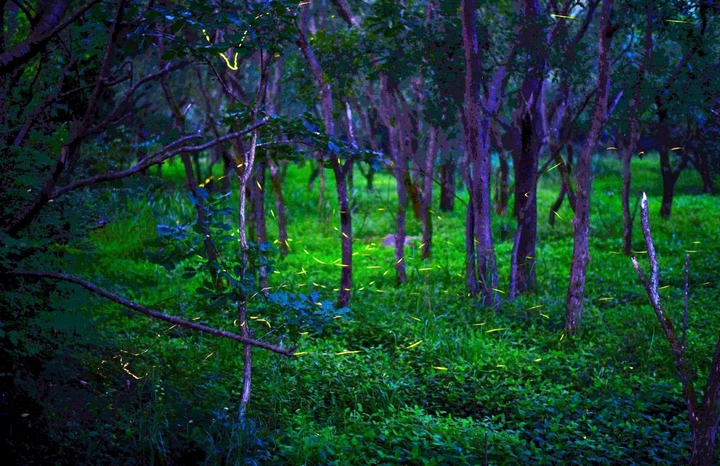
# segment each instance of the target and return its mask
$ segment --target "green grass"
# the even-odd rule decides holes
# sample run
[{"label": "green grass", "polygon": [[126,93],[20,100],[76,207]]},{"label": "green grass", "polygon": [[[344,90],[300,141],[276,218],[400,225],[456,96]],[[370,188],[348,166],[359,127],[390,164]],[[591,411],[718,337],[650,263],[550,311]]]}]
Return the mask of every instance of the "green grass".
[{"label": "green grass", "polygon": [[[290,256],[275,261],[272,292],[317,293],[321,304],[305,323],[292,323],[293,309],[265,303],[259,294],[249,302],[251,315],[267,320],[252,322],[256,338],[298,346],[298,356],[290,360],[255,349],[253,389],[248,425],[235,423],[242,380],[241,349],[236,344],[181,330],[106,305],[98,309],[101,327],[118,351],[102,359],[101,373],[124,374],[136,402],[119,404],[117,425],[109,428],[141,464],[193,461],[208,464],[429,464],[480,464],[487,456],[491,464],[672,464],[682,462],[690,447],[687,420],[670,352],[628,258],[621,254],[620,169],[618,161],[603,155],[594,162],[591,256],[582,334],[573,340],[562,337],[564,302],[572,246],[572,213],[565,203],[553,228],[546,223],[548,210],[558,191],[558,173],[543,175],[538,192],[538,292],[502,304],[498,312],[479,306],[464,290],[464,206],[458,201],[456,212],[436,214],[433,259],[424,262],[415,248],[407,249],[408,284],[395,286],[393,249],[380,246],[381,238],[394,231],[394,181],[386,174],[377,174],[374,193],[365,192],[362,177],[356,173],[352,202],[354,209],[354,289],[350,313],[336,315],[331,306],[339,280],[339,227],[331,171],[327,171],[326,203],[318,209],[319,181],[308,191],[309,167],[289,167],[285,191],[289,216]],[[93,257],[82,268],[112,284],[117,292],[159,309],[233,330],[233,314],[207,305],[195,291],[203,278],[182,279],[183,266],[198,260],[188,256],[172,271],[147,261],[145,241],[155,238],[156,225],[192,222],[194,208],[175,186],[182,186],[182,168],[177,164],[163,167],[164,185],[149,198],[130,202],[105,228],[92,234]],[[680,177],[671,220],[659,219],[660,184],[657,157],[633,161],[633,189],[649,193],[652,226],[661,263],[662,297],[671,316],[681,319],[684,253],[691,250],[689,345],[702,377],[711,357],[719,323],[717,271],[720,265],[720,205],[713,196],[695,194],[700,179],[688,170]],[[493,219],[502,291],[507,288],[513,220]],[[633,245],[642,260],[645,247],[637,218]],[[420,235],[420,225],[408,216],[408,235]],[[506,241],[499,241],[502,224],[512,228]],[[277,232],[272,215],[266,216],[271,237]],[[104,396],[111,402],[123,397],[113,390]]]}]

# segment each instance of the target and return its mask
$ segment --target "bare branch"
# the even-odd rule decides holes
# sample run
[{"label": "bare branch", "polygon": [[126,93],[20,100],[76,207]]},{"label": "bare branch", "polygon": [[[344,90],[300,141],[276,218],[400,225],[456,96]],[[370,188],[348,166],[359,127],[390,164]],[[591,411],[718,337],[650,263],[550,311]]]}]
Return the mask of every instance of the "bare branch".
[{"label": "bare branch", "polygon": [[641,223],[647,249],[647,253],[651,268],[649,280],[643,274],[636,258],[632,257],[633,264],[646,290],[648,297],[672,351],[683,388],[683,393],[692,420],[694,415],[696,398],[693,383],[685,356],[685,350],[682,344],[678,339],[671,320],[662,307],[658,291],[659,279],[659,265],[650,229],[647,195],[643,193],[641,204]]},{"label": "bare branch", "polygon": [[252,125],[238,132],[230,133],[226,135],[196,146],[189,146],[177,147],[181,144],[190,140],[203,137],[199,134],[187,136],[175,141],[157,152],[146,157],[129,169],[106,173],[77,181],[58,189],[53,192],[52,198],[56,198],[70,191],[102,182],[125,178],[150,167],[161,163],[181,153],[196,152],[202,151],[228,140],[240,137],[255,130],[268,122],[269,118],[267,117]]},{"label": "bare branch", "polygon": [[289,357],[293,356],[294,348],[283,348],[264,342],[250,338],[243,337],[234,333],[207,326],[175,316],[156,311],[116,295],[89,282],[74,276],[60,273],[29,270],[4,272],[8,275],[54,279],[77,284],[90,291],[118,304],[150,317],[219,337],[236,341],[246,345],[255,346]]}]

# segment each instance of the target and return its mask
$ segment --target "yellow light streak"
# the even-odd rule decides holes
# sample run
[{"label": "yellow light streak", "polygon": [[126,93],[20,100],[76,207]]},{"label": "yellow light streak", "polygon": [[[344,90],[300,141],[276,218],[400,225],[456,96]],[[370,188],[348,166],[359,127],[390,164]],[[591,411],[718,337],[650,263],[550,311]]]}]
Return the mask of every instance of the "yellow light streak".
[{"label": "yellow light streak", "polygon": [[424,340],[420,340],[404,348],[405,349],[411,349],[416,347],[423,343]]}]

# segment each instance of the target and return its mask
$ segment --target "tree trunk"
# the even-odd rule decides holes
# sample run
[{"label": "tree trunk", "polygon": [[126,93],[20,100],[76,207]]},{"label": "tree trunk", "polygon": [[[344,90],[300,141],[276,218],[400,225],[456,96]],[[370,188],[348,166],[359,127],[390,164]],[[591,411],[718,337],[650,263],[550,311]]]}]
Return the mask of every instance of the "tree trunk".
[{"label": "tree trunk", "polygon": [[622,199],[623,227],[623,251],[625,255],[631,255],[632,251],[632,231],[633,233],[632,216],[630,210],[631,175],[631,164],[632,152],[629,150],[623,150],[621,154],[622,162],[622,178],[623,182],[621,195]]},{"label": "tree trunk", "polygon": [[522,117],[521,146],[519,157],[515,157],[514,169],[515,175],[515,214],[518,227],[516,231],[516,242],[517,250],[512,259],[517,262],[511,266],[511,273],[516,275],[510,278],[515,287],[510,290],[511,294],[528,292],[535,288],[536,281],[535,272],[535,260],[537,217],[537,204],[536,200],[538,155],[540,146],[536,130],[533,126],[531,114],[527,113]]},{"label": "tree trunk", "polygon": [[333,158],[332,165],[336,183],[336,191],[339,204],[340,220],[341,248],[341,273],[340,288],[338,297],[337,306],[339,308],[348,306],[351,298],[352,280],[352,218],[348,199],[347,182],[347,174],[352,168],[352,164],[349,160],[343,167],[336,158]]},{"label": "tree trunk", "polygon": [[694,154],[693,160],[693,164],[697,170],[701,177],[703,185],[703,192],[706,194],[713,194],[714,184],[708,156],[705,152],[705,149],[699,149],[701,150]]},{"label": "tree trunk", "polygon": [[532,59],[533,67],[527,70],[519,94],[515,122],[520,138],[520,144],[516,144],[513,151],[515,182],[515,200],[514,213],[518,227],[516,231],[515,252],[512,257],[511,273],[509,294],[513,296],[517,293],[523,293],[533,290],[536,286],[535,263],[537,232],[537,206],[536,197],[538,160],[543,136],[541,107],[545,66],[545,56],[541,45],[545,40],[545,31],[538,21],[540,5],[538,0],[523,0],[523,20],[526,22],[518,40],[523,50]]},{"label": "tree trunk", "polygon": [[[465,228],[465,236],[466,258],[465,266],[466,272],[466,285],[471,296],[476,296],[480,291],[476,267],[476,250],[475,235],[474,206],[473,197],[470,195],[466,211]],[[470,193],[472,190],[472,182],[469,174],[466,178],[466,185]]]},{"label": "tree trunk", "polygon": [[[252,207],[253,221],[255,229],[255,238],[258,250],[258,257],[262,260],[267,258],[263,244],[268,242],[265,212],[265,186],[267,162],[263,160],[257,163],[254,175],[254,182],[251,183],[250,188],[252,203]],[[264,264],[258,267],[259,288],[264,289],[268,288],[268,281],[267,268]]]},{"label": "tree trunk", "polygon": [[671,214],[676,182],[678,180],[681,169],[673,170],[670,161],[670,152],[667,146],[663,144],[659,150],[661,169],[661,174],[663,186],[662,193],[662,200],[660,212],[660,216],[665,219],[669,218]]},{"label": "tree trunk", "polygon": [[588,244],[590,212],[591,168],[591,159],[602,128],[605,123],[609,97],[610,71],[610,44],[613,31],[610,19],[613,4],[613,0],[602,0],[601,14],[599,34],[598,83],[597,95],[591,127],[589,135],[582,149],[576,168],[576,183],[577,184],[575,214],[573,221],[574,243],[569,285],[566,301],[565,332],[569,335],[573,335],[579,330],[582,318],[587,265],[589,260],[589,249]]},{"label": "tree trunk", "polygon": [[279,167],[275,162],[269,161],[271,184],[275,198],[276,219],[278,228],[278,238],[281,255],[284,257],[288,255],[289,249],[287,229],[287,215],[282,188],[285,176],[286,165]]},{"label": "tree trunk", "polygon": [[390,148],[393,164],[393,172],[395,177],[398,202],[396,214],[395,251],[395,266],[397,283],[401,284],[407,282],[406,267],[404,257],[404,249],[406,234],[406,221],[408,198],[408,186],[413,189],[408,170],[408,154],[405,142],[409,137],[404,121],[408,115],[401,115],[395,98],[396,85],[387,73],[380,73],[380,106],[379,110],[384,124],[388,130],[390,142]]},{"label": "tree trunk", "polygon": [[203,199],[198,192],[198,185],[194,173],[191,158],[188,153],[181,153],[181,159],[184,166],[187,181],[187,185],[189,190],[196,201],[195,206],[197,214],[197,222],[200,228],[202,236],[212,282],[216,288],[220,286],[218,278],[217,253],[211,237],[211,233],[207,221],[207,216]]},{"label": "tree trunk", "polygon": [[[346,161],[343,165],[336,156],[330,156],[330,163],[336,180],[336,191],[340,215],[341,251],[342,256],[341,267],[341,276],[337,307],[347,307],[350,303],[352,280],[352,241],[351,212],[349,204],[347,186],[347,174],[352,168],[352,161]],[[308,24],[308,11],[309,2],[303,4],[299,29],[298,45],[303,53],[315,79],[321,90],[321,106],[326,134],[330,137],[334,137],[335,127],[333,112],[333,102],[331,86],[325,80],[325,75],[306,38],[306,32]]]},{"label": "tree trunk", "polygon": [[441,164],[441,181],[440,200],[439,207],[442,212],[454,212],[455,188],[455,177],[456,165],[454,161],[450,160]]},{"label": "tree trunk", "polygon": [[718,414],[714,412],[702,412],[699,419],[694,422],[691,421],[691,428],[692,440],[691,455],[688,464],[692,466],[711,466],[715,465],[717,437],[718,418]]},{"label": "tree trunk", "polygon": [[499,166],[495,184],[496,185],[495,206],[495,213],[498,215],[503,216],[507,215],[507,209],[509,198],[509,166],[507,152],[503,150],[498,152]]},{"label": "tree trunk", "polygon": [[407,282],[406,267],[404,257],[404,247],[406,236],[406,231],[405,227],[406,223],[407,207],[407,190],[404,182],[408,174],[407,160],[403,150],[398,150],[398,156],[395,161],[394,171],[396,180],[396,189],[398,200],[396,219],[395,250],[395,264],[397,283],[400,284]]},{"label": "tree trunk", "polygon": [[[471,201],[468,206],[472,213],[468,215],[473,230],[471,235],[473,246],[468,245],[468,261],[473,265],[472,270],[478,278],[478,286],[484,305],[493,307],[496,303],[497,269],[493,242],[491,221],[492,205],[490,193],[491,163],[489,138],[490,134],[490,116],[484,115],[481,122],[480,107],[482,70],[480,60],[481,59],[476,26],[476,0],[461,0],[463,45],[465,53],[466,72],[464,85],[463,128],[465,158],[468,164],[468,188]],[[471,286],[471,294],[478,293]],[[468,276],[468,283],[472,284],[472,279]],[[497,93],[496,88],[490,92]]]},{"label": "tree trunk", "polygon": [[422,249],[421,254],[423,259],[430,259],[432,248],[433,220],[431,211],[433,196],[433,184],[434,164],[437,151],[440,144],[438,130],[435,126],[431,126],[425,158],[423,178],[422,209]]}]

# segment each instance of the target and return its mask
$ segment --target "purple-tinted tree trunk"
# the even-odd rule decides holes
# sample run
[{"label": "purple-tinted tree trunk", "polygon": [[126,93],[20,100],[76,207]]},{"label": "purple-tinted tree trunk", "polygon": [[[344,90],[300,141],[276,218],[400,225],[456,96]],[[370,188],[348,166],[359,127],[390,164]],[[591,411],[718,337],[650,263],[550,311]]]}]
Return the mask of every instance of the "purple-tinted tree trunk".
[{"label": "purple-tinted tree trunk", "polygon": [[[470,200],[468,207],[466,229],[471,231],[466,231],[466,241],[468,260],[468,270],[474,277],[467,277],[471,294],[481,293],[483,304],[490,306],[496,305],[497,269],[492,235],[491,220],[492,206],[490,192],[491,167],[489,138],[490,132],[490,119],[486,115],[481,118],[480,98],[482,74],[480,48],[478,41],[476,22],[476,8],[477,4],[475,0],[462,0],[461,5],[463,43],[466,68],[464,84],[464,104],[462,112],[464,152],[468,167],[467,181]],[[477,288],[473,285],[477,281]]]},{"label": "purple-tinted tree trunk", "polygon": [[614,31],[610,21],[613,4],[613,0],[602,0],[599,34],[599,45],[597,90],[596,99],[590,132],[578,160],[576,170],[576,198],[575,215],[573,220],[574,240],[573,253],[570,274],[570,281],[566,301],[565,329],[568,335],[574,335],[580,327],[582,319],[587,266],[589,259],[589,232],[590,210],[591,172],[591,159],[602,128],[605,123],[609,97],[610,71],[610,46],[612,35]]}]

